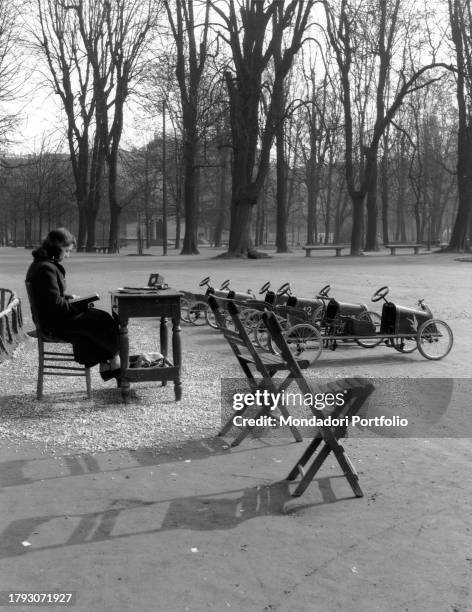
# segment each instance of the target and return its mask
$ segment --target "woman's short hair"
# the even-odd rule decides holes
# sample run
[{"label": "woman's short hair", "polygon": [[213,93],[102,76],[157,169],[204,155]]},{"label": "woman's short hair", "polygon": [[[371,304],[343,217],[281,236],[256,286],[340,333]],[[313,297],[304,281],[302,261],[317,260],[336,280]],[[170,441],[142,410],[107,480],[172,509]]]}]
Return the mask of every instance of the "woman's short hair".
[{"label": "woman's short hair", "polygon": [[59,256],[62,248],[70,246],[76,246],[76,239],[70,231],[63,227],[51,230],[42,244],[42,248],[46,251],[48,257],[55,258]]}]

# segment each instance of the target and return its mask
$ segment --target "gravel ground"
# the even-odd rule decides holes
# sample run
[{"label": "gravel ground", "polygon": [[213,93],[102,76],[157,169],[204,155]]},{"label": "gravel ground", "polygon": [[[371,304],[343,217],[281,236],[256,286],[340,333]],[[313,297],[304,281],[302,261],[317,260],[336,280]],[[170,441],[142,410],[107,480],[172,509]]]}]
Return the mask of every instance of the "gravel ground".
[{"label": "gravel ground", "polygon": [[[197,291],[198,280],[210,273],[216,285],[229,276],[235,289],[245,289],[249,286],[255,290],[270,279],[274,287],[289,279],[297,295],[311,295],[326,282],[333,284],[333,294],[341,300],[369,302],[369,297],[381,284],[391,283],[391,299],[412,307],[418,297],[424,297],[436,316],[447,321],[454,332],[455,344],[449,356],[441,362],[427,361],[417,354],[401,355],[382,346],[373,350],[344,347],[334,353],[325,351],[309,374],[311,378],[348,377],[469,378],[472,358],[472,313],[471,268],[468,262],[456,262],[454,257],[441,255],[351,258],[315,257],[309,259],[297,253],[254,262],[214,260],[212,251],[189,259],[173,255],[165,259],[158,256],[145,257],[76,255],[68,263],[69,290],[81,294],[97,291],[103,295],[103,308],[107,306],[106,291],[120,285],[146,281],[149,272],[162,272],[171,286],[181,289]],[[184,326],[182,334],[183,354],[183,397],[181,402],[175,403],[172,383],[163,388],[157,383],[144,383],[134,386],[132,401],[124,406],[113,382],[103,383],[95,369],[93,373],[93,399],[86,399],[83,380],[55,377],[46,380],[44,401],[38,402],[35,397],[37,360],[36,343],[29,339],[17,350],[13,359],[0,365],[1,409],[0,434],[6,440],[25,439],[82,451],[94,452],[121,448],[160,447],[179,441],[210,436],[217,432],[221,421],[220,380],[241,375],[232,354],[216,331]],[[27,329],[32,329],[22,280],[30,255],[16,249],[0,249],[2,264],[0,285],[14,289],[22,299]],[[155,320],[131,321],[130,330],[131,352],[159,349],[150,339],[154,336]]]},{"label": "gravel ground", "polygon": [[[175,403],[172,383],[162,388],[158,382],[135,385],[131,402],[124,405],[114,381],[103,383],[95,367],[92,372],[93,398],[86,398],[84,380],[80,378],[46,377],[44,399],[40,402],[36,400],[35,393],[37,366],[36,342],[29,339],[16,351],[14,359],[0,366],[0,373],[2,377],[3,395],[0,399],[1,414],[0,435],[8,439],[26,439],[91,452],[123,448],[133,449],[143,446],[159,447],[174,441],[207,436],[216,432],[220,421],[220,377],[231,376],[232,369],[228,364],[214,363],[210,365],[207,360],[202,360],[199,353],[185,348],[185,364],[183,368],[184,391],[182,401]],[[153,350],[147,341],[152,332],[151,321],[130,326],[130,336],[141,349]]]}]

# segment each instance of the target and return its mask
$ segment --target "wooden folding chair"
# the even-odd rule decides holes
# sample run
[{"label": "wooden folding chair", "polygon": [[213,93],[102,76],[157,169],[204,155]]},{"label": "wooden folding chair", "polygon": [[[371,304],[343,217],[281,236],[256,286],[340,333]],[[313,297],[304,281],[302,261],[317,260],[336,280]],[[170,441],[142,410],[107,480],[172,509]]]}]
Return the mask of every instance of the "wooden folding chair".
[{"label": "wooden folding chair", "polygon": [[[266,390],[270,393],[282,393],[293,382],[293,376],[290,372],[284,379],[273,379],[276,372],[287,371],[287,364],[279,356],[257,350],[250,338],[239,317],[239,310],[232,300],[210,296],[208,302],[214,313],[217,324],[237,359],[248,381],[252,393]],[[255,427],[248,424],[244,426],[230,446],[237,446]],[[256,419],[264,415],[273,415],[270,403],[259,407],[256,413],[252,418]],[[218,435],[225,435],[234,424],[232,415],[223,426]],[[296,426],[289,425],[291,432],[297,442],[302,441],[302,437]],[[309,366],[308,360],[297,360],[298,369],[303,369]],[[288,419],[289,413],[285,405],[279,405],[277,409]],[[242,415],[247,412],[249,406],[245,405],[237,414]],[[232,326],[228,328],[226,311],[231,316]]]},{"label": "wooden folding chair", "polygon": [[75,361],[74,355],[71,350],[59,352],[46,350],[45,344],[69,344],[71,343],[63,339],[52,336],[41,329],[30,282],[25,282],[32,315],[33,322],[35,325],[35,330],[27,333],[29,336],[37,338],[38,348],[38,366],[37,389],[37,399],[41,401],[43,394],[44,376],[78,376],[85,377],[87,397],[90,398],[92,394],[90,369],[77,364],[77,366],[65,365]]},{"label": "wooden folding chair", "polygon": [[[317,393],[343,393],[344,405],[334,408],[330,415],[332,419],[339,418],[342,423],[351,419],[360,409],[374,389],[373,385],[364,379],[339,379],[324,385],[308,382],[305,378],[284,337],[279,323],[274,313],[266,311],[262,318],[273,340],[281,352],[281,356],[304,397],[315,398]],[[334,454],[355,495],[359,498],[363,496],[357,473],[344,448],[339,444],[338,440],[346,435],[347,426],[332,427],[324,425],[318,427],[312,440],[287,477],[289,481],[295,480],[300,475],[301,479],[292,493],[293,497],[302,495],[331,452]],[[322,418],[327,415],[315,408],[312,402],[310,407],[313,414],[318,417]]]}]

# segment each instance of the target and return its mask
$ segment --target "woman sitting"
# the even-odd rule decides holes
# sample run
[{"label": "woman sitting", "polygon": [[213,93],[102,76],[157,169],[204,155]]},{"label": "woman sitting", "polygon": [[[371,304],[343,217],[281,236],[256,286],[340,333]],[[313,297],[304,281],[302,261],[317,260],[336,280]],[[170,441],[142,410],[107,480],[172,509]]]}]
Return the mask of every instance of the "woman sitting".
[{"label": "woman sitting", "polygon": [[46,333],[72,343],[75,360],[88,368],[100,363],[100,372],[103,379],[108,380],[119,375],[119,332],[117,323],[109,313],[95,308],[85,308],[71,301],[75,296],[66,294],[65,270],[61,262],[70,254],[75,245],[75,238],[66,228],[59,228],[51,231],[40,247],[32,252],[34,260],[27,272],[26,281],[30,284],[32,296],[35,303],[41,329]]}]

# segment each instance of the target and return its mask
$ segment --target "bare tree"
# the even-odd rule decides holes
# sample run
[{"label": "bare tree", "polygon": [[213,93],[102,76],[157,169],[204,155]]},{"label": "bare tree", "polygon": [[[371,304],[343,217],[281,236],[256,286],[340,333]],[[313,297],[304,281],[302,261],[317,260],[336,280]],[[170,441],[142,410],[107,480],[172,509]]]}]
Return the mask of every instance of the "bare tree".
[{"label": "bare tree", "polygon": [[[185,231],[181,254],[198,254],[197,241],[198,215],[198,202],[196,197],[198,188],[198,174],[197,161],[200,136],[198,126],[201,107],[200,100],[201,95],[200,86],[207,57],[208,49],[208,38],[210,7],[210,1],[198,2],[194,0],[163,0],[176,47],[176,75],[180,93],[182,113],[184,172],[185,170],[184,189]],[[202,24],[197,24],[195,18],[195,9],[197,4],[202,4],[203,14]],[[197,40],[197,30],[201,31],[199,40]]]},{"label": "bare tree", "polygon": [[23,78],[28,78],[24,66],[22,75],[18,74],[21,63],[21,42],[18,19],[18,13],[19,9],[15,2],[8,0],[0,0],[0,145],[8,144],[11,133],[18,123],[18,113],[11,110],[10,103],[18,98],[20,94],[20,88]]},{"label": "bare tree", "polygon": [[[78,23],[72,4],[66,4],[52,0],[36,0],[40,27],[38,31],[32,30],[38,47],[46,59],[49,80],[55,93],[59,96],[67,119],[67,139],[75,186],[75,193],[79,214],[78,247],[91,249],[95,242],[95,223],[100,201],[100,181],[102,176],[104,163],[104,149],[95,130],[96,97],[92,84],[92,66],[78,31]],[[100,35],[97,31],[96,38]]]},{"label": "bare tree", "polygon": [[55,93],[60,96],[68,121],[67,133],[76,186],[76,192],[79,209],[79,244],[82,244],[87,233],[87,249],[91,249],[95,241],[95,225],[99,206],[101,181],[105,161],[107,165],[108,196],[110,211],[109,247],[114,251],[118,249],[119,220],[121,209],[117,195],[117,170],[119,146],[123,129],[124,108],[132,87],[140,75],[140,60],[149,31],[154,23],[156,4],[153,0],[69,0],[65,2],[54,0],[37,0],[40,28],[36,39],[46,58]]},{"label": "bare tree", "polygon": [[457,66],[457,87],[458,119],[458,150],[457,173],[459,204],[449,245],[449,249],[453,251],[462,251],[468,246],[467,239],[471,235],[472,211],[472,114],[471,110],[472,94],[472,14],[469,0],[448,0],[450,20],[451,35],[455,50]]},{"label": "bare tree", "polygon": [[154,0],[72,0],[67,6],[67,10],[73,11],[77,20],[79,33],[91,67],[91,80],[95,101],[96,132],[99,140],[99,151],[103,148],[108,170],[107,176],[110,213],[109,250],[115,253],[119,248],[119,222],[121,210],[117,192],[118,162],[119,147],[123,130],[124,108],[133,86],[140,76],[142,54],[149,33],[155,22],[156,6]]},{"label": "bare tree", "polygon": [[[358,255],[362,247],[365,196],[370,195],[366,248],[375,248],[377,213],[374,203],[374,187],[376,187],[378,154],[381,138],[406,97],[411,93],[427,86],[439,78],[427,78],[428,71],[437,67],[450,68],[450,66],[434,61],[418,69],[410,68],[404,62],[399,70],[399,82],[396,90],[388,101],[387,92],[388,80],[391,68],[394,38],[397,28],[401,0],[390,3],[380,0],[375,0],[365,3],[354,0],[341,0],[339,8],[335,13],[331,2],[324,0],[328,38],[334,52],[341,80],[341,94],[345,125],[345,169],[347,186],[352,205],[351,255]],[[354,111],[360,103],[364,109],[373,104],[375,111],[370,126],[362,119],[358,122],[356,134],[354,119],[367,116]],[[364,37],[368,29],[376,33],[376,42],[373,48],[366,49]],[[353,69],[360,71],[354,85],[357,89],[355,97],[352,90]],[[367,94],[360,100],[361,84]]]},{"label": "bare tree", "polygon": [[[39,243],[47,232],[55,225],[61,225],[63,217],[73,205],[73,194],[70,188],[71,179],[70,166],[67,156],[58,152],[60,145],[52,147],[47,139],[43,137],[39,151],[32,154],[6,159],[5,169],[2,173],[3,207],[8,216],[8,222],[6,226],[10,231],[14,245],[24,236],[26,246]],[[24,229],[19,229],[21,223]]]},{"label": "bare tree", "polygon": [[305,172],[304,180],[306,184],[307,196],[307,219],[306,238],[307,244],[313,244],[318,238],[318,219],[320,211],[321,196],[325,194],[324,228],[325,242],[329,241],[332,197],[333,198],[332,180],[335,169],[335,158],[342,154],[339,150],[340,132],[340,117],[341,111],[339,101],[336,94],[339,84],[331,76],[323,56],[324,69],[319,70],[315,67],[319,64],[319,58],[310,60],[309,69],[304,71],[305,92],[303,104],[298,111],[302,114],[305,129],[301,139],[301,149]]},{"label": "bare tree", "polygon": [[[250,223],[252,210],[260,195],[269,167],[270,153],[280,115],[274,105],[278,97],[296,54],[300,49],[307,26],[310,12],[316,0],[291,0],[287,3],[250,0],[241,0],[238,4],[233,0],[228,0],[224,9],[217,0],[211,3],[223,24],[219,34],[231,49],[232,67],[225,70],[225,78],[229,98],[233,154],[232,163],[232,192],[230,234],[227,256],[246,257],[257,257],[250,238]],[[273,74],[271,94],[263,81],[264,73],[273,61],[276,49],[281,49],[281,55]],[[260,128],[260,104],[264,104],[265,120]]]}]

